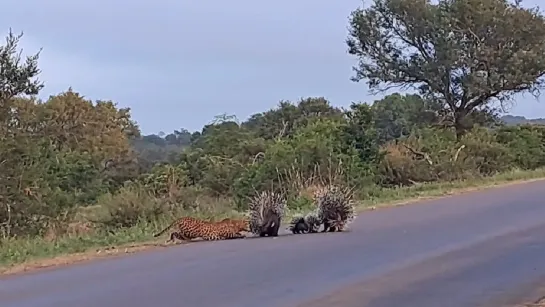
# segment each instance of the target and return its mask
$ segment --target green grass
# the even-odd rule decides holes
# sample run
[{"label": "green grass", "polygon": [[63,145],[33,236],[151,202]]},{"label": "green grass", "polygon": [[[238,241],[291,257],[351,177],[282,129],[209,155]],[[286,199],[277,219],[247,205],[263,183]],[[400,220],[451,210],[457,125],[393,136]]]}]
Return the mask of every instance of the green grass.
[{"label": "green grass", "polygon": [[399,203],[403,203],[413,201],[422,198],[431,198],[443,196],[459,192],[476,189],[486,188],[513,182],[545,178],[545,168],[538,169],[528,171],[518,170],[514,170],[493,176],[480,179],[464,180],[448,182],[425,183],[409,187],[396,188],[392,189],[380,189],[373,193],[371,198],[362,201],[361,208],[377,207]]},{"label": "green grass", "polygon": [[150,239],[150,234],[154,232],[154,225],[146,224],[142,224],[134,227],[120,230],[114,234],[110,233],[99,233],[91,235],[73,236],[67,236],[58,238],[54,241],[49,241],[42,238],[34,238],[16,239],[4,241],[0,247],[0,266],[8,266],[37,259],[49,258],[61,255],[69,254],[80,253],[100,248],[105,248],[119,246],[131,243],[149,241]]},{"label": "green grass", "polygon": [[[123,246],[130,244],[136,245],[153,240],[152,234],[168,224],[169,220],[165,219],[151,223],[144,223],[128,229],[118,230],[115,234],[109,233],[99,233],[84,235],[61,237],[52,242],[41,238],[31,238],[0,241],[0,267],[4,268],[34,260],[50,258],[63,255],[87,252],[99,249]],[[513,171],[495,176],[477,180],[472,180],[438,183],[421,184],[413,187],[390,189],[378,189],[371,192],[371,197],[361,202],[361,209],[405,202],[421,198],[435,197],[447,195],[472,188],[488,187],[515,181],[545,178],[545,168],[531,171]]]}]

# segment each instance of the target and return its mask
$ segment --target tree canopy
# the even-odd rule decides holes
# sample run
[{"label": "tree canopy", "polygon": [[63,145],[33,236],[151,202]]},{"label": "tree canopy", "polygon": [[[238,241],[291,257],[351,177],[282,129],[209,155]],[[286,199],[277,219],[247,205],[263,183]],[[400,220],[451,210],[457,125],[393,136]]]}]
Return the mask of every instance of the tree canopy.
[{"label": "tree canopy", "polygon": [[506,0],[439,0],[437,4],[427,0],[373,0],[371,7],[355,9],[349,17],[348,52],[360,59],[355,68],[354,81],[366,80],[371,89],[377,91],[393,88],[415,88],[427,99],[439,101],[447,112],[441,118],[455,128],[459,136],[472,126],[465,121],[470,113],[485,107],[495,101],[503,103],[517,93],[526,92],[537,94],[544,84],[545,64],[545,19],[538,8],[523,8],[519,1],[513,3]]}]

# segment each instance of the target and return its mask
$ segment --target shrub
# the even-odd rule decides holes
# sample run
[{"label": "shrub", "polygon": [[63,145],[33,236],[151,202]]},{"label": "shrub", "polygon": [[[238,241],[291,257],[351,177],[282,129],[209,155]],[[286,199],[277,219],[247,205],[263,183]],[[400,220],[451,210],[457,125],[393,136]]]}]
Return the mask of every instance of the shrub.
[{"label": "shrub", "polygon": [[167,214],[172,211],[168,203],[161,199],[155,197],[144,187],[135,184],[124,187],[114,194],[109,193],[104,195],[99,199],[95,213],[88,218],[102,227],[109,228],[121,228],[134,226],[140,222],[150,222],[156,219],[160,216]]},{"label": "shrub", "polygon": [[525,125],[523,126],[513,126],[500,128],[497,132],[497,138],[498,142],[506,146],[511,154],[515,164],[520,168],[525,169],[534,169],[545,165],[545,126]]}]

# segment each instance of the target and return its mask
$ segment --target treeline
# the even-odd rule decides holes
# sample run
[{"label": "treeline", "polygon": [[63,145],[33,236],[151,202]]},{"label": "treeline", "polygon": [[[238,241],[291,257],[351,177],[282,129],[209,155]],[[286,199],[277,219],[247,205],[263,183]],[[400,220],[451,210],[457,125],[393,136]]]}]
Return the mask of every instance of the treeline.
[{"label": "treeline", "polygon": [[247,197],[265,189],[280,191],[287,197],[289,209],[308,207],[313,191],[321,185],[332,182],[352,186],[360,198],[369,198],[382,189],[433,182],[480,178],[513,169],[535,169],[545,165],[545,127],[538,124],[510,126],[500,121],[493,102],[503,103],[517,93],[530,91],[535,94],[545,83],[545,20],[538,10],[526,9],[504,0],[491,0],[484,6],[478,1],[441,1],[437,4],[404,0],[376,0],[368,8],[355,10],[350,16],[347,44],[350,54],[358,59],[353,80],[367,82],[373,92],[398,87],[418,89],[418,95],[393,94],[372,103],[353,103],[346,109],[337,108],[324,98],[311,97],[295,102],[281,101],[277,107],[254,115],[241,123],[233,117],[223,116],[193,134],[182,129],[166,136],[142,136],[128,109],[119,108],[112,101],[90,101],[71,89],[43,101],[34,98],[44,85],[39,81],[38,54],[21,60],[17,48],[20,36],[10,34],[0,52],[0,229],[3,238],[26,236],[54,236],[81,231],[107,231],[155,221],[161,217],[185,214],[204,215],[212,218],[218,214],[235,214],[245,209]]},{"label": "treeline", "polygon": [[240,124],[233,118],[219,119],[178,144],[174,138],[151,138],[158,147],[175,146],[167,160],[161,158],[156,161],[137,146],[150,140],[139,135],[138,126],[131,120],[129,110],[117,108],[112,102],[86,100],[76,92],[69,90],[45,101],[18,98],[12,100],[9,135],[4,135],[1,146],[2,162],[2,199],[4,207],[0,214],[4,236],[39,235],[71,231],[81,223],[98,230],[132,226],[143,221],[151,221],[165,215],[187,214],[212,215],[245,209],[246,198],[263,189],[273,189],[290,195],[290,209],[304,208],[310,202],[312,191],[319,185],[333,181],[355,186],[360,197],[369,197],[380,188],[489,176],[512,168],[531,169],[545,165],[545,128],[541,126],[504,126],[491,114],[475,116],[475,127],[458,140],[453,129],[444,129],[433,105],[417,95],[390,95],[369,105],[364,103],[353,104],[346,111],[336,108],[323,98],[308,98],[295,103],[281,102],[278,107],[255,115]]},{"label": "treeline", "polygon": [[541,125],[545,125],[545,118],[542,118],[528,119],[523,116],[506,115],[501,117],[501,121],[507,125],[515,125],[528,124]]},{"label": "treeline", "polygon": [[[131,144],[140,157],[150,163],[165,162],[170,162],[176,160],[179,153],[190,146],[192,140],[193,140],[200,135],[199,131],[193,133],[183,128],[182,129],[174,131],[168,134],[162,131],[157,134],[152,134],[144,135],[140,138],[131,139]],[[511,126],[528,124],[535,125],[545,125],[545,119],[541,118],[531,119],[525,118],[524,116],[502,115],[496,123]],[[384,98],[388,101],[391,97]]]}]

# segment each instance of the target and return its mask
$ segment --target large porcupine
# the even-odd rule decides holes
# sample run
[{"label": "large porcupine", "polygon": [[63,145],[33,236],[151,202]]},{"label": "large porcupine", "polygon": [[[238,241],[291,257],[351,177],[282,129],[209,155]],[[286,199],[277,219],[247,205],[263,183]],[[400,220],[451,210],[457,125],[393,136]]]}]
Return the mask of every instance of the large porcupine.
[{"label": "large porcupine", "polygon": [[321,225],[321,221],[318,218],[317,214],[313,212],[309,212],[304,216],[297,216],[293,218],[288,229],[294,234],[307,233],[316,233]]},{"label": "large porcupine", "polygon": [[314,196],[315,202],[317,206],[317,210],[316,214],[321,224],[324,224],[324,228],[321,232],[325,232],[329,230],[329,232],[341,231],[356,218],[354,202],[352,199],[352,194],[351,190],[346,188],[344,189],[334,185],[328,185],[317,191]]},{"label": "large porcupine", "polygon": [[249,205],[249,211],[250,231],[255,234],[258,234],[261,238],[266,235],[275,237],[277,236],[286,205],[286,202],[281,195],[274,192],[264,191],[252,198]]}]

